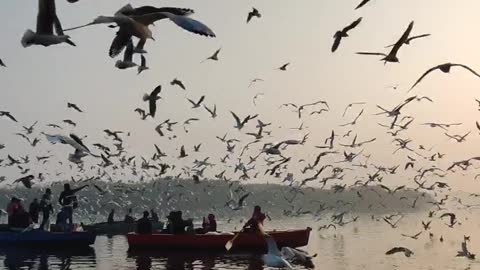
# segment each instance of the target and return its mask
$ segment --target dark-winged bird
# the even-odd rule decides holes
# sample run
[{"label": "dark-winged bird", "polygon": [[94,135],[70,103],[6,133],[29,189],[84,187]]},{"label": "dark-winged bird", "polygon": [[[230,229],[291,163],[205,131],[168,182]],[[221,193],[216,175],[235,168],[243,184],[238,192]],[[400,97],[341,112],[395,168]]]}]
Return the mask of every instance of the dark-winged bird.
[{"label": "dark-winged bird", "polygon": [[248,24],[253,17],[261,18],[261,14],[259,12],[256,8],[252,8],[252,11],[248,13],[247,21],[246,21]]},{"label": "dark-winged bird", "polygon": [[160,97],[158,96],[161,91],[161,85],[159,85],[149,94],[151,95],[145,94],[142,100],[150,102],[149,103],[149,113],[152,118],[154,119],[157,108],[156,101],[162,97]]},{"label": "dark-winged bird", "polygon": [[350,36],[348,35],[348,31],[352,30],[354,28],[359,25],[362,20],[362,17],[361,17],[340,31],[337,31],[334,36],[334,42],[331,51],[334,52],[337,50],[341,42],[342,38]]},{"label": "dark-winged bird", "polygon": [[450,73],[451,66],[452,67],[453,67],[457,66],[466,69],[472,73],[476,76],[480,78],[480,75],[468,66],[462,64],[446,63],[431,68],[424,73],[413,85],[410,89],[409,91],[411,90],[418,84],[430,73],[437,69],[438,69],[444,73]]}]

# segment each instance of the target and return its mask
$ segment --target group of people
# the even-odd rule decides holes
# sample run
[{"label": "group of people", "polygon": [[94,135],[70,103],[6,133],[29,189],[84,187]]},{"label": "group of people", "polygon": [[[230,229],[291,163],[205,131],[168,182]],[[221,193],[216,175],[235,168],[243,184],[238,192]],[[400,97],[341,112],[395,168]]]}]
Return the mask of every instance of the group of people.
[{"label": "group of people", "polygon": [[[52,192],[50,188],[47,188],[42,196],[40,201],[36,198],[30,203],[28,211],[23,207],[21,198],[12,197],[7,207],[8,225],[12,230],[23,230],[29,227],[34,223],[38,224],[39,222],[40,212],[42,215],[42,220],[40,226],[40,230],[48,229],[50,221],[50,215],[54,213],[54,208],[52,204]],[[73,223],[73,212],[78,206],[78,202],[75,193],[87,187],[87,185],[74,189],[71,188],[69,184],[64,184],[64,189],[61,193],[58,201],[61,206],[61,209],[57,215],[56,224],[61,230],[66,231],[71,230]]]},{"label": "group of people", "polygon": [[[42,215],[42,221],[40,225],[40,229],[45,229],[49,224],[50,215],[54,213],[54,208],[52,204],[52,193],[51,189],[47,188],[40,201],[36,197],[30,204],[28,211],[26,211],[20,199],[13,197],[7,206],[8,222],[9,229],[18,230],[23,230],[29,227],[34,223],[39,224],[40,212]],[[217,222],[214,214],[209,214],[207,218],[203,217],[202,227],[195,229],[193,223],[193,219],[183,219],[182,215],[182,211],[173,211],[167,216],[168,222],[166,228],[162,230],[162,233],[174,234],[193,233],[201,234],[211,232],[217,232]],[[77,198],[75,194],[89,185],[72,189],[68,183],[64,185],[64,189],[60,194],[58,201],[62,209],[57,213],[56,224],[57,228],[62,231],[71,231],[73,228],[73,212],[78,206]],[[143,217],[137,221],[133,216],[133,210],[129,209],[124,219],[124,223],[137,223],[137,233],[144,234],[148,234],[152,233],[152,222],[159,222],[158,214],[153,210],[143,212]],[[255,206],[254,211],[252,216],[243,227],[242,231],[252,232],[261,231],[266,215],[261,212],[260,206]],[[115,212],[113,208],[108,216],[107,223],[113,224]]]}]

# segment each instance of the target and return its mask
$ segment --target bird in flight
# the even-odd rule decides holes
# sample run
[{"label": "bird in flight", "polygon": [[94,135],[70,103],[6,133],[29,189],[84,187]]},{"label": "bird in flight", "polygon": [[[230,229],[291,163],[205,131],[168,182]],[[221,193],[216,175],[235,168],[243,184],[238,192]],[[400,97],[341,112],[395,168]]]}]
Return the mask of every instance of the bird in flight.
[{"label": "bird in flight", "polygon": [[[432,34],[420,34],[422,35],[418,35],[410,37],[407,39],[406,39],[404,44],[407,45],[411,44],[410,43],[410,41],[421,38],[427,37],[431,35]],[[387,48],[395,46],[395,44],[391,44],[391,45],[384,47]]]},{"label": "bird in flight", "polygon": [[369,2],[371,1],[369,0],[362,0],[362,2],[354,9],[356,10],[361,8]]},{"label": "bird in flight", "polygon": [[357,52],[357,54],[364,55],[372,55],[383,56],[385,57],[380,60],[384,61],[384,63],[389,62],[394,62],[398,63],[399,61],[398,57],[397,56],[399,49],[404,45],[408,38],[413,28],[414,24],[413,20],[409,25],[407,29],[403,34],[401,37],[395,44],[391,50],[388,54],[375,52]]},{"label": "bird in flight", "polygon": [[391,255],[396,253],[403,252],[406,257],[409,257],[415,253],[413,252],[407,248],[403,247],[395,247],[384,253],[387,255]]},{"label": "bird in flight", "polygon": [[152,118],[154,118],[157,109],[156,102],[159,98],[160,99],[162,98],[158,96],[160,94],[161,90],[161,85],[159,85],[152,91],[150,95],[149,94],[145,94],[143,98],[143,101],[148,101],[149,103],[149,113]]},{"label": "bird in flight", "polygon": [[251,10],[248,14],[247,21],[246,21],[248,24],[253,17],[261,18],[262,15],[260,13],[256,8],[252,8],[252,12]]},{"label": "bird in flight", "polygon": [[290,64],[291,63],[287,63],[278,68],[278,70],[285,71],[287,70],[287,68]]},{"label": "bird in flight", "polygon": [[[34,45],[39,45],[48,46],[62,43],[66,43],[72,46],[77,46],[70,39],[69,35],[65,35],[59,19],[56,13],[56,9],[55,0],[38,0],[38,11],[37,18],[36,33],[29,29],[25,32],[21,40],[22,47],[28,47]],[[53,33],[55,29],[56,34]]]},{"label": "bird in flight", "polygon": [[67,104],[67,108],[71,108],[77,111],[78,112],[83,112],[77,105],[69,102]]},{"label": "bird in flight", "polygon": [[410,91],[416,86],[429,74],[434,71],[438,69],[444,73],[450,73],[450,69],[453,67],[461,67],[468,70],[476,76],[480,78],[480,75],[475,71],[471,68],[466,65],[460,64],[450,63],[446,63],[444,64],[438,65],[427,70],[413,85],[410,89],[409,91]]},{"label": "bird in flight", "polygon": [[221,50],[221,48],[218,49],[210,56],[201,62],[202,63],[209,60],[217,61],[219,60],[218,56]]},{"label": "bird in flight", "polygon": [[144,55],[142,53],[141,58],[141,64],[142,65],[138,66],[137,71],[137,75],[138,75],[144,71],[149,69],[149,68],[146,63],[146,59]]},{"label": "bird in flight", "polygon": [[6,67],[5,63],[1,60],[3,59],[0,59],[0,66]]},{"label": "bird in flight", "polygon": [[334,36],[334,41],[333,45],[331,49],[332,52],[335,52],[338,48],[341,42],[342,38],[348,37],[348,31],[349,31],[358,26],[362,20],[362,16],[355,21],[341,30],[337,31]]},{"label": "bird in flight", "polygon": [[90,23],[81,26],[65,29],[65,31],[73,30],[93,25],[102,24],[116,24],[119,28],[111,44],[109,51],[110,58],[116,57],[126,47],[133,36],[140,38],[134,50],[135,53],[147,53],[143,48],[148,39],[154,39],[152,31],[149,28],[149,26],[160,20],[168,19],[181,28],[189,32],[208,37],[215,37],[215,33],[206,25],[198,21],[188,17],[194,11],[189,9],[164,7],[166,8],[158,8],[149,6],[145,6],[137,8],[133,8],[130,4],[128,4],[115,13],[114,16],[99,16]]},{"label": "bird in flight", "polygon": [[6,111],[0,111],[0,117],[4,116],[9,118],[10,119],[15,122],[18,122],[14,116],[12,116],[12,114],[10,112]]},{"label": "bird in flight", "polygon": [[126,69],[131,68],[137,66],[137,64],[133,62],[134,47],[133,43],[134,42],[130,39],[127,44],[124,54],[123,60],[117,60],[116,64],[115,62],[115,67],[117,67],[119,69]]},{"label": "bird in flight", "polygon": [[196,102],[192,100],[187,98],[188,101],[192,104],[192,108],[199,108],[204,100],[205,98],[204,94],[203,96],[201,96],[199,100]]}]

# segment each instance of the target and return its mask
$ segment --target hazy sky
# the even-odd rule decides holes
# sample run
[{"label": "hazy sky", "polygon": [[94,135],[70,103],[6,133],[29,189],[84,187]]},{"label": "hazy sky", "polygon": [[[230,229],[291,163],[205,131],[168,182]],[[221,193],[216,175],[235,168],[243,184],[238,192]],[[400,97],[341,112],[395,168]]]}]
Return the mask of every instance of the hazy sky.
[{"label": "hazy sky", "polygon": [[[319,151],[312,146],[321,144],[333,129],[342,136],[348,129],[337,126],[352,120],[361,107],[354,108],[344,119],[341,115],[349,102],[367,102],[365,112],[354,129],[362,141],[376,136],[378,141],[365,147],[365,153],[373,154],[370,161],[376,164],[389,166],[406,163],[406,154],[401,152],[393,156],[392,138],[377,123],[389,123],[389,118],[372,115],[378,112],[376,104],[390,109],[412,94],[427,95],[435,102],[412,103],[402,113],[416,117],[412,127],[398,137],[412,139],[415,148],[420,144],[446,154],[443,160],[434,163],[423,161],[417,163],[417,168],[435,165],[445,168],[455,161],[475,156],[479,140],[474,121],[479,113],[475,100],[480,80],[465,70],[453,69],[450,75],[437,72],[430,75],[411,94],[406,94],[407,88],[428,68],[445,62],[464,63],[480,71],[477,30],[480,2],[473,0],[452,1],[442,0],[407,0],[397,1],[373,0],[362,9],[355,11],[358,0],[321,0],[287,1],[283,0],[245,1],[204,0],[200,1],[130,1],[133,6],[150,5],[183,7],[195,9],[193,17],[207,24],[218,36],[212,40],[183,31],[170,22],[162,21],[151,27],[157,40],[146,45],[149,70],[137,76],[136,69],[121,71],[114,67],[115,61],[108,56],[108,49],[116,31],[105,26],[97,26],[69,32],[77,48],[65,45],[23,48],[19,41],[27,28],[35,29],[37,1],[5,1],[0,10],[2,40],[0,44],[0,57],[9,67],[0,69],[0,80],[2,85],[0,110],[12,111],[21,125],[0,118],[0,143],[7,145],[0,153],[0,158],[5,158],[7,153],[41,155],[49,150],[62,161],[72,149],[68,147],[44,143],[32,151],[23,139],[12,134],[21,131],[21,126],[40,121],[36,132],[58,133],[44,125],[70,118],[79,124],[75,130],[67,127],[59,133],[67,134],[71,131],[88,137],[84,143],[108,142],[101,130],[106,129],[130,131],[132,135],[125,140],[125,146],[131,154],[152,156],[154,142],[175,158],[182,144],[191,152],[194,144],[204,142],[202,153],[192,154],[184,161],[170,160],[180,166],[191,163],[194,159],[209,156],[215,162],[224,155],[225,147],[214,138],[227,133],[242,140],[230,162],[235,163],[241,147],[252,139],[233,129],[234,122],[228,110],[233,110],[242,117],[258,112],[263,122],[272,122],[273,137],[264,139],[265,144],[310,133],[309,141],[304,147],[290,147],[285,155],[311,161]],[[110,15],[129,1],[120,0],[81,0],[75,4],[57,0],[57,12],[65,28],[89,22],[98,15]],[[398,40],[412,19],[415,23],[412,34],[432,33],[430,37],[415,41],[399,50],[400,64],[383,65],[377,57],[356,55],[355,51],[388,51],[383,47]],[[330,113],[300,119],[288,108],[277,109],[282,103],[291,102],[301,104],[324,99],[331,105]],[[141,97],[159,84],[163,85],[156,118],[141,121],[133,109],[147,107]],[[178,138],[171,141],[156,134],[153,127],[167,119],[181,122],[190,117],[197,117],[203,120],[192,124],[186,134],[180,124],[175,127]],[[465,123],[448,131],[454,135],[472,131],[466,142],[460,144],[448,139],[440,129],[432,129],[419,124],[429,122],[460,122]],[[334,33],[359,18],[363,17],[362,23],[345,38],[335,55],[330,52]],[[458,188],[469,189],[477,186],[473,179],[476,170],[470,170],[466,178],[459,172],[450,175],[449,182]],[[206,94],[205,104],[211,107],[216,103],[219,117],[213,121],[204,109],[193,110],[185,97],[196,100]],[[389,177],[386,183],[394,186],[411,180],[412,173],[405,174],[402,168],[397,175]],[[254,5],[262,14],[262,18],[245,23],[247,14]],[[0,168],[0,174],[12,180],[20,176],[15,168]],[[220,62],[200,62],[221,47]],[[187,92],[168,84],[176,76],[187,85]],[[66,102],[74,102],[87,112],[80,114],[66,108]],[[373,170],[361,170],[347,173],[350,181]],[[248,89],[249,80],[256,77],[266,80]],[[303,123],[310,128],[301,132],[288,129]],[[40,168],[32,163],[33,172],[50,171],[55,166]],[[296,165],[292,164],[291,170],[299,181],[303,179]],[[286,62],[292,62],[287,72],[274,70]],[[258,92],[266,93],[254,106],[251,99]],[[205,174],[210,176],[223,170],[221,164]],[[242,132],[255,132],[255,123],[250,123]],[[398,91],[386,87],[395,84],[400,84]],[[349,144],[352,137],[341,140]],[[256,146],[249,155],[258,153]],[[261,176],[266,167],[261,167]]]}]

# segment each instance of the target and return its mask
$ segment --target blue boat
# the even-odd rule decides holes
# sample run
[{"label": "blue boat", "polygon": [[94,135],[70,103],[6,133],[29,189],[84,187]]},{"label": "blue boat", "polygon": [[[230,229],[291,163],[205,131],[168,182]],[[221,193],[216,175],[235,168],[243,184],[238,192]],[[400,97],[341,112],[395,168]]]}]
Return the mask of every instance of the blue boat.
[{"label": "blue boat", "polygon": [[62,232],[50,232],[42,230],[31,230],[24,232],[0,231],[0,246],[17,246],[40,247],[45,248],[64,247],[84,248],[94,244],[96,236],[95,234],[87,232],[70,232],[66,233]]}]

